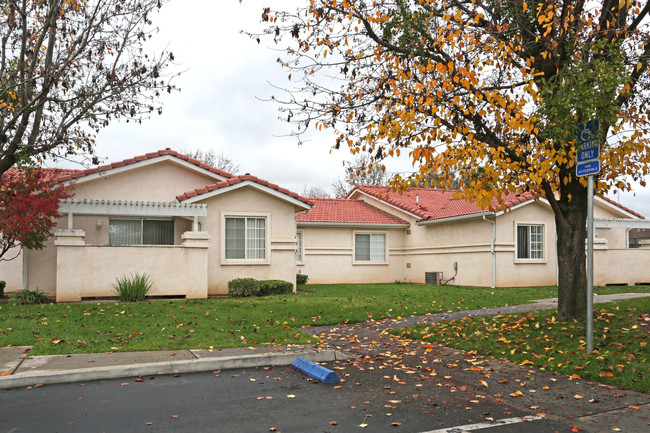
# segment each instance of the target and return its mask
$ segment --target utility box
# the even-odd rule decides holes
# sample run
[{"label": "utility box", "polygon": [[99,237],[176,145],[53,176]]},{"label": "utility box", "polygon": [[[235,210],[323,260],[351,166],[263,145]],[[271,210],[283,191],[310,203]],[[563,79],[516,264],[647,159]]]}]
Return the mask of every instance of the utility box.
[{"label": "utility box", "polygon": [[440,285],[442,284],[443,272],[425,272],[425,284],[428,285]]}]

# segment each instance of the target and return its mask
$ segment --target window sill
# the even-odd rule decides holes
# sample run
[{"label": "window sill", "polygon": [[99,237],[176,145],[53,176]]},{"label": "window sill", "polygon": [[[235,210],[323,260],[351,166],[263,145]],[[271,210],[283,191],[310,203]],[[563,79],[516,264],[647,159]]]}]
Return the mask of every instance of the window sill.
[{"label": "window sill", "polygon": [[239,259],[237,260],[222,260],[221,263],[222,266],[251,266],[268,265],[272,264],[267,260],[251,260]]},{"label": "window sill", "polygon": [[386,266],[390,264],[387,262],[366,262],[360,261],[362,262],[353,262],[353,266]]},{"label": "window sill", "polygon": [[546,264],[548,261],[545,259],[515,259],[514,263],[517,264]]}]

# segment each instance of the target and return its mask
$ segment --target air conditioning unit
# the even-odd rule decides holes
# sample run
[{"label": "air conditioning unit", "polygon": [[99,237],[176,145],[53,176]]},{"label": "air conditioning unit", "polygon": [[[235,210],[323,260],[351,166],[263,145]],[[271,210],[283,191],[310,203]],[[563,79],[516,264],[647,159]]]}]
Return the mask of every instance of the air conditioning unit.
[{"label": "air conditioning unit", "polygon": [[443,272],[425,272],[425,284],[430,285],[440,285],[442,284]]}]

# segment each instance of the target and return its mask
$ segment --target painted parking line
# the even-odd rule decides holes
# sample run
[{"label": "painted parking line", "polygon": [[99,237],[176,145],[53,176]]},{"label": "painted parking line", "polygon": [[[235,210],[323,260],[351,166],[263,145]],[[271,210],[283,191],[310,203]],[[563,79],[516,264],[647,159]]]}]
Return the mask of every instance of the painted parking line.
[{"label": "painted parking line", "polygon": [[502,419],[490,422],[486,422],[466,425],[462,426],[448,427],[421,433],[463,433],[475,430],[483,429],[511,424],[521,423],[544,419],[540,416],[526,416],[524,417],[518,417]]}]

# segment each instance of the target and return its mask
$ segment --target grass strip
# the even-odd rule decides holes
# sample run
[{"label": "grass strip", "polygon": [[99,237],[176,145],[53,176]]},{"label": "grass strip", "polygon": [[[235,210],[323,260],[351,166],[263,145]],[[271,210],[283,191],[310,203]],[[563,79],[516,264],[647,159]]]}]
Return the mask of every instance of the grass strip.
[{"label": "grass strip", "polygon": [[[192,348],[231,347],[262,345],[309,344],[319,341],[295,329],[305,326],[328,325],[359,322],[369,320],[526,303],[534,299],[553,297],[557,289],[552,287],[494,289],[451,286],[432,286],[397,284],[352,284],[348,285],[302,285],[298,294],[278,295],[255,298],[227,298],[190,301],[104,302],[18,306],[0,305],[0,346],[33,345],[32,355],[109,352],[116,351],[175,350]],[[650,291],[646,286],[597,289],[600,294],[627,291]]]},{"label": "grass strip", "polygon": [[584,324],[575,322],[561,322],[557,320],[555,310],[460,319],[393,331],[397,335],[456,348],[468,351],[473,350],[479,354],[512,361],[519,364],[562,373],[571,376],[644,392],[650,392],[650,376],[648,366],[650,359],[650,349],[648,345],[650,326],[650,297],[594,305],[594,353],[586,354],[586,330]]}]

